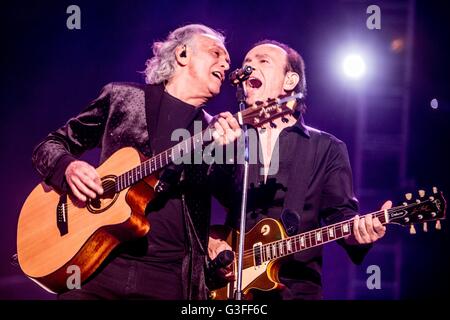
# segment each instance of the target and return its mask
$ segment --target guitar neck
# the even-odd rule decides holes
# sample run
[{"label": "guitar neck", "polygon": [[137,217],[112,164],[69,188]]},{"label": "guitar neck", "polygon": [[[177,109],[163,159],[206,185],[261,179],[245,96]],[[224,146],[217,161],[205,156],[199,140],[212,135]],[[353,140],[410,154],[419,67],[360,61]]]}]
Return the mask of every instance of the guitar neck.
[{"label": "guitar neck", "polygon": [[187,155],[196,150],[201,149],[205,141],[211,142],[212,133],[212,129],[208,128],[203,131],[194,135],[193,136],[158,154],[143,162],[138,166],[124,173],[116,178],[116,192],[123,190],[172,163],[177,163]]},{"label": "guitar neck", "polygon": [[[256,265],[275,259],[289,255],[334,241],[341,239],[354,233],[353,230],[354,220],[350,219],[345,221],[306,232],[266,244],[258,245],[253,246],[253,253]],[[371,215],[378,218],[383,225],[389,223],[389,216],[400,210],[404,210],[404,207],[397,207],[386,210],[379,211],[367,214],[366,216]]]}]

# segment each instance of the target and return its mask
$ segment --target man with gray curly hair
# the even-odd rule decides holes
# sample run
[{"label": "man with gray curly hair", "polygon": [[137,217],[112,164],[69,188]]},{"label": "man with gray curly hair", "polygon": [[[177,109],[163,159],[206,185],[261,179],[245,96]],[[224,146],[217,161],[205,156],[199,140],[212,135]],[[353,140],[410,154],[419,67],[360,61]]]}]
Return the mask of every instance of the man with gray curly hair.
[{"label": "man with gray curly hair", "polygon": [[[195,92],[197,88],[202,92],[207,88],[209,92],[204,98],[209,98],[219,93],[220,86],[217,85],[224,81],[224,71],[229,69],[229,57],[224,45],[225,38],[222,34],[210,28],[203,25],[194,24],[185,26],[177,29],[171,33],[165,41],[161,42],[156,42],[153,46],[153,57],[146,62],[146,67],[145,74],[147,83],[152,84],[166,83],[170,86],[171,83],[178,83],[178,80],[184,78],[187,74],[192,82],[182,82],[194,90],[189,90]],[[205,64],[210,58],[223,58],[222,63],[226,66],[218,66],[219,68],[209,70],[209,74],[206,78],[201,71],[207,71],[190,68],[182,68],[192,57],[194,60],[193,67],[196,68],[202,67],[207,69],[212,67]],[[207,60],[202,61],[203,57]]]},{"label": "man with gray curly hair", "polygon": [[147,83],[152,84],[158,84],[169,80],[173,75],[176,70],[177,60],[174,53],[178,46],[182,45],[184,50],[186,45],[195,45],[194,36],[199,34],[210,38],[219,42],[220,46],[224,48],[225,37],[220,33],[206,26],[197,24],[198,25],[188,25],[177,29],[169,34],[169,35],[165,41],[155,42],[153,45],[153,57],[147,60],[145,74]]},{"label": "man with gray curly hair", "polygon": [[[224,35],[204,25],[192,24],[177,29],[170,33],[165,41],[155,43],[153,47],[153,57],[147,61],[145,75],[147,84],[121,83],[111,83],[105,86],[100,95],[82,112],[56,131],[49,134],[35,149],[33,155],[33,164],[44,180],[56,190],[70,193],[82,203],[103,194],[100,178],[94,167],[78,158],[86,150],[101,146],[100,164],[104,162],[117,150],[131,146],[148,158],[175,145],[179,141],[171,141],[172,131],[182,128],[192,132],[194,121],[201,121],[205,128],[213,119],[203,109],[205,103],[219,92],[230,64],[229,55],[224,45]],[[207,297],[204,272],[207,252],[212,193],[216,192],[220,201],[220,191],[211,180],[215,172],[205,163],[198,165],[184,164],[167,168],[160,175],[164,187],[158,194],[155,201],[148,203],[146,211],[151,228],[147,236],[118,246],[105,264],[79,289],[69,290],[59,295],[59,299],[203,299]],[[221,114],[213,124],[217,131],[216,142],[220,144],[234,141],[240,134],[239,125],[229,112]]]}]

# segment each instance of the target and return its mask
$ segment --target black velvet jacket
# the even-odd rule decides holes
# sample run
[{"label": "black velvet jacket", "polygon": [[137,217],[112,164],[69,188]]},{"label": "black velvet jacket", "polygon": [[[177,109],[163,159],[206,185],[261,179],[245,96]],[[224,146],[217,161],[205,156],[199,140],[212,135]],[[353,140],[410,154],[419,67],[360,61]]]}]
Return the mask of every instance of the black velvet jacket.
[{"label": "black velvet jacket", "polygon": [[[152,156],[152,144],[155,130],[152,116],[157,113],[164,88],[160,85],[147,85],[123,83],[110,83],[103,88],[99,97],[90,104],[82,113],[71,119],[62,127],[51,133],[35,148],[32,159],[34,166],[45,181],[56,189],[64,191],[68,188],[65,182],[63,172],[68,164],[85,151],[97,147],[101,148],[100,164],[119,149],[130,146],[136,149],[148,157]],[[187,185],[186,190],[182,197],[183,208],[190,251],[183,262],[183,286],[186,290],[185,295],[187,299],[205,299],[207,294],[204,280],[204,265],[207,253],[208,236],[210,220],[211,200],[211,193],[215,191],[217,184],[211,186],[209,176],[214,171],[205,164],[185,166],[184,175],[184,181]],[[202,110],[204,124],[211,122],[211,116]]]}]

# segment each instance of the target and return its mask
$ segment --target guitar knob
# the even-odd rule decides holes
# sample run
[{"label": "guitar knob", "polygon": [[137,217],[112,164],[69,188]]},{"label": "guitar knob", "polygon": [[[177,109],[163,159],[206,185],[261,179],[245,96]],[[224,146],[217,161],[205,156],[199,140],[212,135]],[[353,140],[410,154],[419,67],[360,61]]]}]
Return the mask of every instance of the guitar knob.
[{"label": "guitar knob", "polygon": [[441,230],[441,225],[440,220],[437,220],[436,223],[435,229],[437,230]]},{"label": "guitar knob", "polygon": [[413,224],[411,224],[410,227],[410,234],[416,234],[416,230]]},{"label": "guitar knob", "polygon": [[427,222],[424,222],[423,227],[423,231],[426,232],[428,231]]}]

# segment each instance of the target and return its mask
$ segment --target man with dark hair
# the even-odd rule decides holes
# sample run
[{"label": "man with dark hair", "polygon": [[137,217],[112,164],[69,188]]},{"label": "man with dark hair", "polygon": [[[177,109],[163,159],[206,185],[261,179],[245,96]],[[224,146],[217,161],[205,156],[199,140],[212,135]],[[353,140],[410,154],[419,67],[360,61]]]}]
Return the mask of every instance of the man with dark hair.
[{"label": "man with dark hair", "polygon": [[[261,153],[258,164],[250,164],[248,186],[247,219],[247,232],[261,219],[272,218],[285,222],[284,227],[294,229],[298,234],[319,228],[322,224],[329,225],[355,217],[353,234],[339,241],[348,253],[353,262],[360,263],[373,242],[384,236],[385,228],[377,218],[368,217],[358,218],[358,203],[353,193],[351,168],[345,144],[332,135],[305,125],[303,120],[304,106],[300,105],[298,112],[257,129]],[[259,101],[263,102],[270,98],[299,93],[306,95],[305,69],[303,59],[295,50],[284,44],[275,41],[267,40],[255,44],[245,57],[243,64],[253,67],[254,71],[244,85],[247,105],[252,105]],[[254,298],[305,299],[318,299],[322,298],[321,283],[322,252],[320,246],[284,257],[279,274],[280,281],[286,286],[283,291],[253,291]],[[227,224],[236,229],[239,225],[242,166],[236,166],[236,183],[235,206],[227,216]],[[213,234],[214,240],[209,242],[211,247],[219,246],[223,241]],[[275,161],[279,161],[276,166],[278,170],[270,170]],[[383,208],[391,207],[391,202],[386,202]]]},{"label": "man with dark hair", "polygon": [[[99,96],[79,115],[69,120],[67,124],[50,134],[35,149],[33,155],[34,166],[48,184],[60,191],[68,192],[81,202],[95,198],[103,193],[100,177],[93,166],[77,159],[84,151],[101,146],[101,164],[116,151],[129,145],[148,157],[156,155],[179,142],[171,139],[172,131],[182,128],[192,131],[194,121],[201,121],[204,129],[211,121],[211,117],[203,109],[205,103],[219,93],[230,63],[223,35],[205,25],[188,25],[172,31],[165,41],[155,43],[153,47],[154,56],[147,61],[145,73],[147,84],[113,83],[106,85]],[[203,164],[185,164],[172,170],[166,183],[168,187],[159,194],[156,201],[146,207],[151,229],[147,236],[122,245],[111,255],[109,263],[103,265],[80,289],[70,290],[60,295],[61,299],[205,299],[207,294],[204,272],[206,262],[212,188],[210,184],[210,168]],[[214,124],[218,133],[216,142],[220,144],[234,140],[240,133],[239,125],[230,113],[223,113]]]}]

